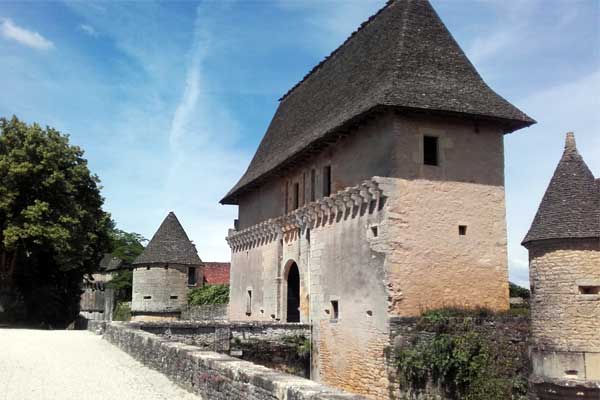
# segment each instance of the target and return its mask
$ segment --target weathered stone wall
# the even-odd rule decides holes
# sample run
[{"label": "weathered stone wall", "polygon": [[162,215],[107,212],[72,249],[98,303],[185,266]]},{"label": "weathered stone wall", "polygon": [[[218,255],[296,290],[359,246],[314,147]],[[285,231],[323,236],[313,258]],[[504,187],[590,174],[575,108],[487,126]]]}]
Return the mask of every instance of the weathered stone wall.
[{"label": "weathered stone wall", "polygon": [[187,305],[187,294],[188,290],[187,281],[188,266],[170,264],[168,267],[162,265],[134,268],[133,273],[132,296],[132,311],[133,315],[159,313],[165,313],[178,314],[183,306]]},{"label": "weathered stone wall", "polygon": [[273,400],[277,399],[296,400],[359,400],[363,397],[342,392],[306,379],[287,374],[279,373],[271,369],[225,355],[203,350],[198,347],[177,342],[119,323],[106,324],[104,338],[119,347],[144,364],[163,373],[172,380],[190,391],[210,400]]},{"label": "weathered stone wall", "polygon": [[187,305],[182,307],[181,314],[181,320],[199,321],[210,320],[208,321],[221,320],[228,320],[228,304],[208,304],[206,305]]},{"label": "weathered stone wall", "polygon": [[[391,315],[404,316],[417,316],[429,309],[448,307],[471,308],[482,307],[497,311],[508,310],[508,281],[504,200],[504,191],[502,187],[483,185],[473,183],[381,178],[380,185],[388,199],[385,206],[386,217],[379,227],[381,237],[374,249],[386,254],[387,285],[390,299],[389,310]],[[466,226],[466,235],[459,235],[459,225]]]},{"label": "weathered stone wall", "polygon": [[581,294],[580,286],[600,286],[600,239],[570,239],[568,240],[549,240],[529,243],[530,267],[530,280],[532,288],[531,310],[532,314],[532,359],[534,370],[533,380],[537,382],[552,380],[577,381],[596,381],[596,387],[600,389],[600,294]]},{"label": "weathered stone wall", "polygon": [[[276,237],[249,248],[232,253],[230,284],[229,318],[233,321],[251,320],[256,321],[272,321],[281,319],[280,311],[278,305],[278,297],[279,283],[277,279],[280,275],[280,257],[281,243]],[[249,300],[249,290],[252,294]],[[249,303],[251,310],[247,309]]]}]

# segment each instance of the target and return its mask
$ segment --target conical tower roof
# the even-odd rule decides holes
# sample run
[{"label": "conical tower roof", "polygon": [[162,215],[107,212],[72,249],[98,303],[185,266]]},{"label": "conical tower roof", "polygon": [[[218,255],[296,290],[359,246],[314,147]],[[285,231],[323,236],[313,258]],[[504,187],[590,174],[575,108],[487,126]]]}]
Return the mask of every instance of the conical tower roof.
[{"label": "conical tower roof", "polygon": [[169,264],[200,265],[201,261],[198,255],[195,247],[189,239],[187,235],[176,216],[173,212],[170,212],[164,220],[142,253],[136,259],[132,265],[149,264]]},{"label": "conical tower roof", "polygon": [[239,181],[221,201],[224,204],[236,204],[240,194],[281,167],[317,146],[370,112],[386,108],[449,115],[467,115],[475,119],[494,120],[509,132],[531,125],[536,122],[493,91],[482,79],[427,0],[397,0],[390,2],[367,21],[336,50],[316,67],[284,96],[246,172]]},{"label": "conical tower roof", "polygon": [[572,238],[600,238],[600,186],[577,150],[573,132],[567,133],[564,152],[547,189],[528,233],[523,241],[523,245],[537,240]]}]

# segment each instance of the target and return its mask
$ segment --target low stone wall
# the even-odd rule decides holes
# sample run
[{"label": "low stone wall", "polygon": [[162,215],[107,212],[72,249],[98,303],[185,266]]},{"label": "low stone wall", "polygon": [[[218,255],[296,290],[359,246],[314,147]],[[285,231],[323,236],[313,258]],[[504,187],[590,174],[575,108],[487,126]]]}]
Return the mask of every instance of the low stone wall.
[{"label": "low stone wall", "polygon": [[[198,347],[174,341],[140,329],[133,324],[113,322],[105,325],[104,338],[120,348],[142,363],[164,374],[176,383],[206,399],[217,400],[340,400],[359,400],[365,397],[342,392],[303,378],[277,372],[271,369],[215,352],[205,351]],[[90,324],[89,329],[97,328],[96,324]]]},{"label": "low stone wall", "polygon": [[228,304],[216,304],[214,305],[202,305],[192,306],[188,305],[182,308],[181,315],[181,320],[199,321],[203,321],[228,320]]}]

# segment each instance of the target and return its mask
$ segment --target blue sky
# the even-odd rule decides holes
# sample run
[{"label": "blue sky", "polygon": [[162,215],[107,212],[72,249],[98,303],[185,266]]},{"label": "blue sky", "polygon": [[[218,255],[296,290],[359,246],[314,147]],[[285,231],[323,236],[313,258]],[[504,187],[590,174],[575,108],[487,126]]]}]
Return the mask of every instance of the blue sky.
[{"label": "blue sky", "polygon": [[[218,200],[228,191],[245,169],[278,104],[276,100],[341,43],[360,24],[384,4],[382,0],[311,1],[307,0],[215,1],[194,2],[0,2],[0,117],[15,114],[26,121],[49,125],[71,135],[71,141],[84,148],[92,170],[101,178],[107,208],[120,228],[150,237],[169,210],[175,211],[204,260],[229,260],[229,251],[224,238],[236,215],[235,207],[218,205]],[[562,151],[565,131],[575,131],[579,149],[596,176],[600,176],[600,0],[432,0],[433,5],[474,64],[491,87],[538,121],[534,127],[506,136],[505,146],[510,279],[527,285],[527,253],[520,245]]]}]

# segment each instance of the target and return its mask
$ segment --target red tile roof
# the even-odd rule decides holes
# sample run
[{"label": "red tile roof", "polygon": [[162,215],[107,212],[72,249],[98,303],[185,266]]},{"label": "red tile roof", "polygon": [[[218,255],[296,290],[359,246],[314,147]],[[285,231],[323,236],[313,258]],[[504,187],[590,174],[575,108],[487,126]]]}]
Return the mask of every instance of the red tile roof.
[{"label": "red tile roof", "polygon": [[229,284],[230,280],[230,262],[204,262],[203,272],[204,278],[204,283],[209,285],[216,284]]}]

